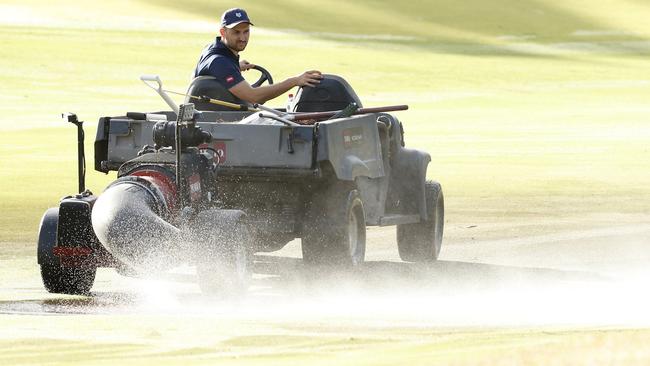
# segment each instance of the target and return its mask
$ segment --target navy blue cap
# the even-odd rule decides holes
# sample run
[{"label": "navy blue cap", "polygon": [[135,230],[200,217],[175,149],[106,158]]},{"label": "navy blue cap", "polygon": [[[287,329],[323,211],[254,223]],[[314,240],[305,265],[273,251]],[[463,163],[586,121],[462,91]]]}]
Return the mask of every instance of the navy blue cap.
[{"label": "navy blue cap", "polygon": [[251,25],[253,25],[248,17],[246,11],[240,8],[233,8],[224,12],[221,19],[221,27],[232,28],[241,23],[248,23]]}]

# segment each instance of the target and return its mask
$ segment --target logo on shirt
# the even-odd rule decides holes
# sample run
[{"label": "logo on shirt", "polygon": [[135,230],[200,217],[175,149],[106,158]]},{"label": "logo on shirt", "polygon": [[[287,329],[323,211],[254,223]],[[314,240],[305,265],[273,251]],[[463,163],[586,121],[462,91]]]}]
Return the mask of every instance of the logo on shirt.
[{"label": "logo on shirt", "polygon": [[233,76],[230,76],[226,77],[226,82],[229,83],[233,82],[234,81],[234,77]]}]

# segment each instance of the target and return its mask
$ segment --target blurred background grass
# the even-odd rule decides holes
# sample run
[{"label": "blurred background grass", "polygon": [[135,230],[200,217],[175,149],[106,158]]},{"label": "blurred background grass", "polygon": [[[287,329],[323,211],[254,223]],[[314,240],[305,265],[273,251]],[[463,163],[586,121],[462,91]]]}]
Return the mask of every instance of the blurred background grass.
[{"label": "blurred background grass", "polygon": [[[241,1],[255,24],[250,44],[241,57],[267,67],[278,80],[312,68],[343,76],[352,84],[366,106],[409,103],[410,110],[396,114],[405,124],[407,146],[428,150],[433,158],[428,177],[441,181],[446,193],[448,228],[487,221],[516,220],[530,224],[559,215],[581,217],[592,214],[646,214],[650,212],[650,151],[650,80],[648,57],[650,53],[650,5],[643,1],[524,1],[417,1],[396,5],[387,1],[332,2],[283,1]],[[165,110],[164,102],[137,79],[142,74],[160,74],[169,90],[184,91],[201,48],[216,35],[219,15],[233,3],[224,1],[117,0],[108,2],[0,0],[0,136],[0,206],[0,243],[34,243],[39,219],[45,209],[76,189],[76,131],[59,120],[60,112],[74,111],[86,123],[88,186],[97,194],[114,178],[92,171],[92,146],[97,118],[133,111]],[[283,106],[283,96],[267,105]]]}]

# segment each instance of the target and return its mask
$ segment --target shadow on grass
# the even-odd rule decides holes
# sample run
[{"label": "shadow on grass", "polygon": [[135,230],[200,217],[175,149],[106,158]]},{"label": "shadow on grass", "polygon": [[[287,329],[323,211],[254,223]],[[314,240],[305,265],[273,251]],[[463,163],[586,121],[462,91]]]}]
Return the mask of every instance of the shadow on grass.
[{"label": "shadow on grass", "polygon": [[[304,264],[302,259],[267,255],[256,255],[254,268],[255,276],[245,298],[255,303],[263,303],[269,298],[289,299],[298,297],[302,299],[317,299],[335,295],[340,295],[342,291],[360,296],[374,297],[387,295],[391,297],[406,294],[448,295],[460,292],[468,292],[506,287],[510,289],[521,287],[529,289],[538,286],[559,286],[584,282],[599,282],[608,280],[600,275],[587,272],[567,271],[539,268],[528,268],[453,261],[439,261],[431,263],[414,263],[383,261],[370,261],[355,270],[340,270]],[[151,294],[114,291],[94,291],[88,296],[53,295],[61,297],[40,299],[0,301],[0,314],[45,315],[67,314],[74,315],[140,313],[151,307]],[[195,283],[195,275],[179,274],[170,274],[156,278],[171,282],[171,292],[161,297],[162,301],[188,305],[218,303],[231,301],[240,302],[242,298],[222,298],[206,297],[197,291],[190,293],[174,290],[173,283]],[[164,309],[164,304],[158,304]]]}]

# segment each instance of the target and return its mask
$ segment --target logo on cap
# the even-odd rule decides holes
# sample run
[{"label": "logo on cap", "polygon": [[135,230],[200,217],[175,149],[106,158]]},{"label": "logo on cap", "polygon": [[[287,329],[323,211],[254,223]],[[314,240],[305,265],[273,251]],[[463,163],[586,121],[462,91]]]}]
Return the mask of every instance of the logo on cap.
[{"label": "logo on cap", "polygon": [[231,28],[241,23],[248,23],[253,26],[245,10],[240,8],[233,8],[224,12],[221,19],[221,26]]}]

